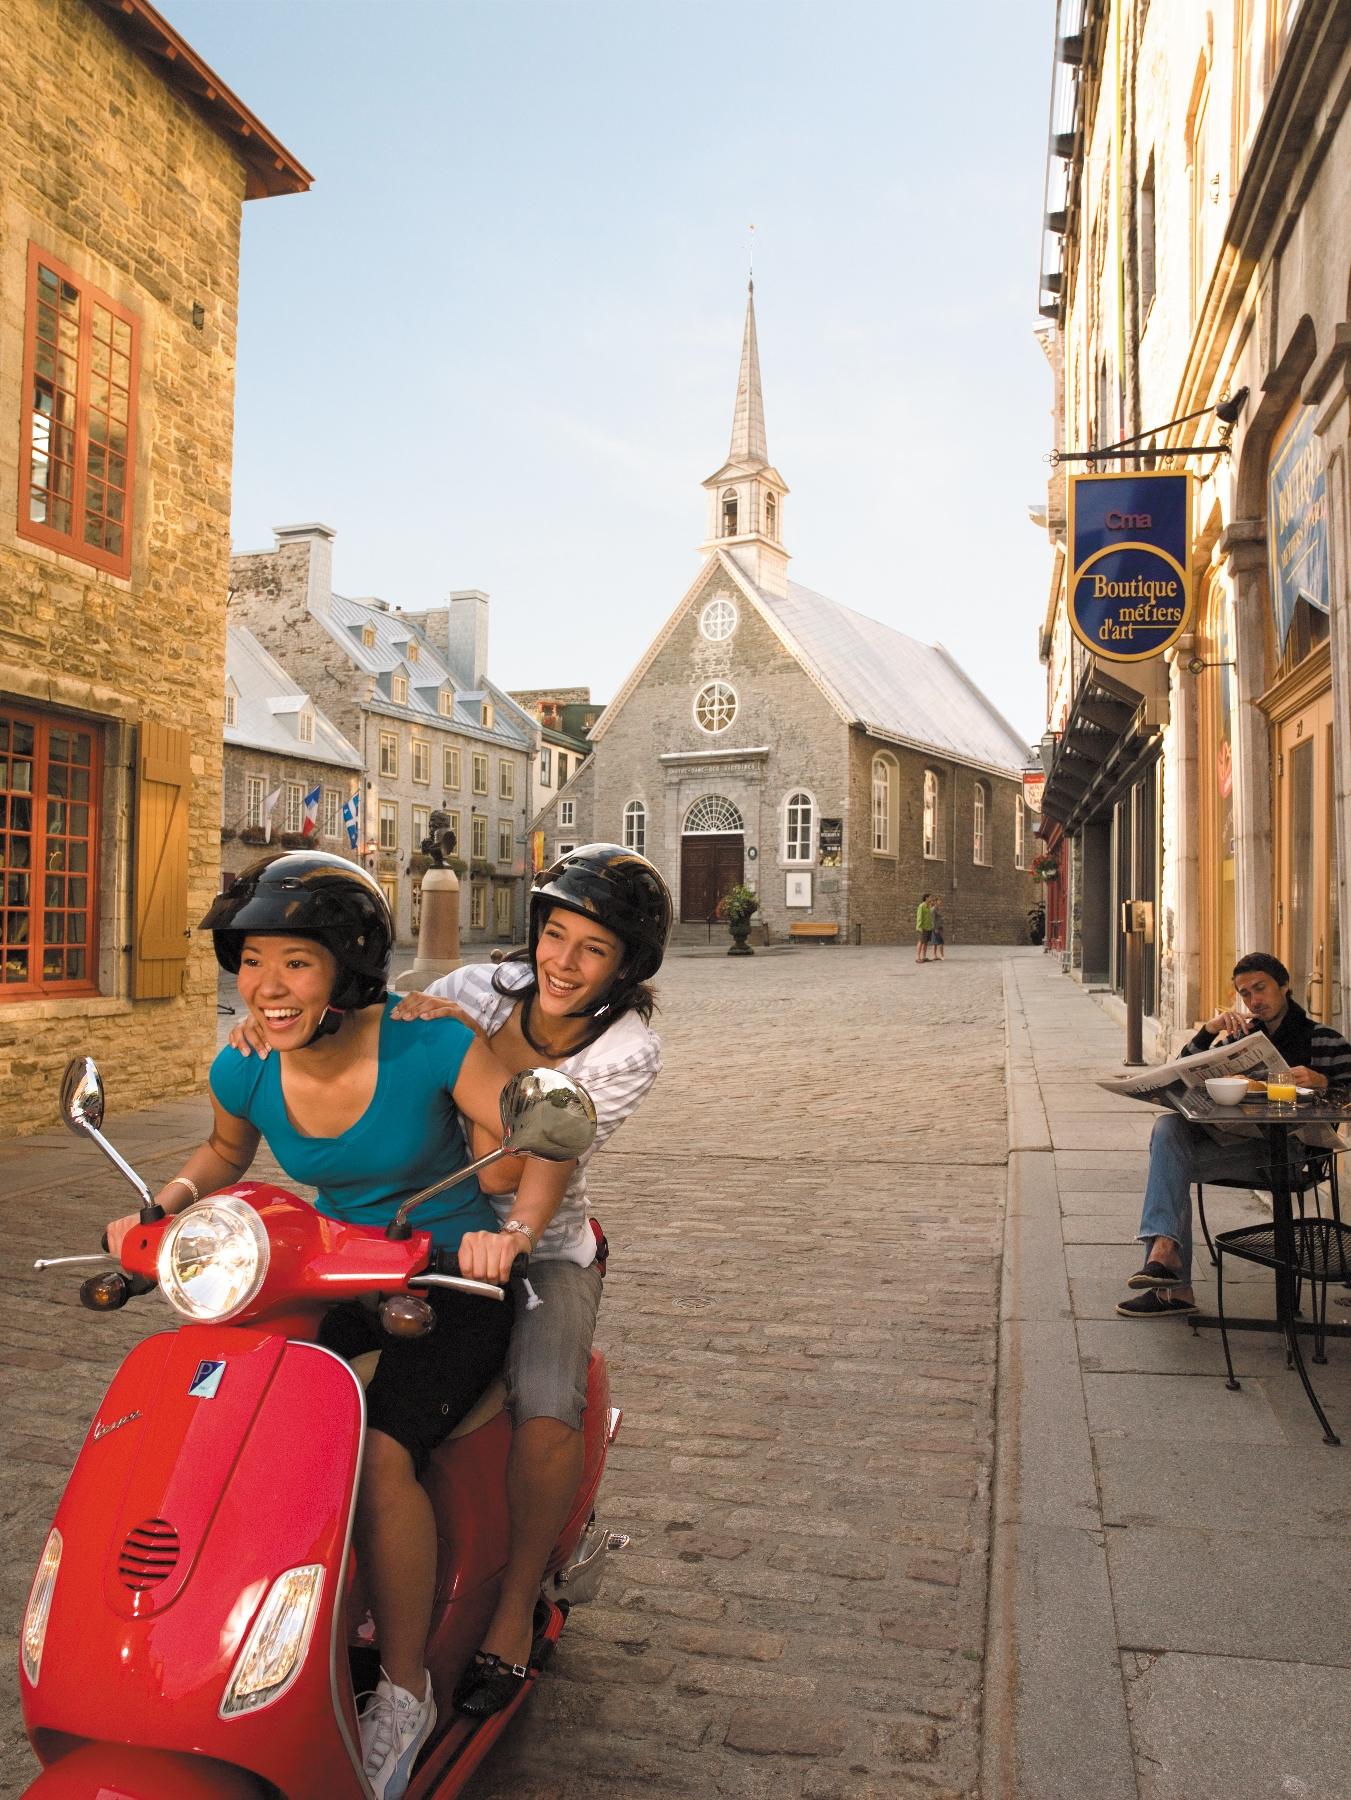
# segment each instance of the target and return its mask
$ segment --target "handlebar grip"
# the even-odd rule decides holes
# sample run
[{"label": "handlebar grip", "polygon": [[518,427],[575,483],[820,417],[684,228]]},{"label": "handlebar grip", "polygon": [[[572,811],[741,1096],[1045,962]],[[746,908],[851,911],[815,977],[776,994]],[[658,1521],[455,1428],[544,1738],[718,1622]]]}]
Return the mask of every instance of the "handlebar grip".
[{"label": "handlebar grip", "polygon": [[100,1240],[100,1244],[103,1251],[109,1252],[109,1245],[107,1232],[106,1230],[101,1233]]}]

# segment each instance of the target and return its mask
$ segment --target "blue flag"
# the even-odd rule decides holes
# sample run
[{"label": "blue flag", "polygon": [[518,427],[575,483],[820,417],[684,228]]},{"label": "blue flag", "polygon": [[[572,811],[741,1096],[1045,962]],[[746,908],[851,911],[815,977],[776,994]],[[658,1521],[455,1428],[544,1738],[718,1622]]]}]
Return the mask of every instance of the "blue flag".
[{"label": "blue flag", "polygon": [[355,851],[358,847],[359,825],[360,793],[358,789],[343,806],[343,817],[347,832],[350,848]]}]

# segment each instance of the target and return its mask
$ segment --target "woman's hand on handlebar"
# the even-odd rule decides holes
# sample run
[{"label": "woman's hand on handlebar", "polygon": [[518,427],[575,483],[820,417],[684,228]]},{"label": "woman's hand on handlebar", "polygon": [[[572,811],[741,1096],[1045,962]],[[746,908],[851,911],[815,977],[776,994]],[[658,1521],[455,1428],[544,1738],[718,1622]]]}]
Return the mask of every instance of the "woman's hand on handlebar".
[{"label": "woman's hand on handlebar", "polygon": [[483,1231],[465,1233],[456,1252],[460,1275],[474,1279],[505,1283],[510,1277],[513,1263],[528,1247],[521,1234]]},{"label": "woman's hand on handlebar", "polygon": [[245,1058],[255,1053],[264,1061],[271,1052],[264,1031],[252,1015],[246,1013],[245,1017],[230,1029],[227,1043]]},{"label": "woman's hand on handlebar", "polygon": [[123,1241],[130,1231],[140,1224],[139,1213],[133,1213],[109,1222],[104,1233],[107,1247],[111,1256],[120,1261]]}]

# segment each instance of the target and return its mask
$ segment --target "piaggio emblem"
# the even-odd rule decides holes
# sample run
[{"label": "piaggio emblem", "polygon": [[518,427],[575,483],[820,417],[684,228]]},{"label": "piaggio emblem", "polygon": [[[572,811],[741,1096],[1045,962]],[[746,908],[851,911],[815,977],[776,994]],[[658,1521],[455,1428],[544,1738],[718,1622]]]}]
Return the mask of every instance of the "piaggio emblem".
[{"label": "piaggio emblem", "polygon": [[224,1360],[201,1361],[189,1385],[188,1393],[190,1397],[205,1398],[214,1398],[218,1392],[226,1365]]}]

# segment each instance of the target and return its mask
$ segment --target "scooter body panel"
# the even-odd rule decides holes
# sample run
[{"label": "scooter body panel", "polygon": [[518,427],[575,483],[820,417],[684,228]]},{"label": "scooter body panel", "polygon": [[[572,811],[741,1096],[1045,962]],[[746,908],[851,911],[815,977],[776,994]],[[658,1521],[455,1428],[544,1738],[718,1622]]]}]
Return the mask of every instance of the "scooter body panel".
[{"label": "scooter body panel", "polygon": [[[44,1762],[75,1740],[97,1740],[215,1758],[262,1775],[294,1800],[361,1794],[349,1684],[336,1659],[345,1655],[345,1594],[351,1523],[364,1424],[362,1389],[347,1364],[323,1349],[239,1329],[187,1327],[138,1346],[115,1379],[74,1470],[55,1520],[64,1545],[36,1688],[20,1675],[25,1723]],[[240,1650],[275,1578],[309,1563],[325,1569],[307,1652],[280,1697],[253,1711],[222,1718],[219,1710]],[[169,1530],[179,1549],[173,1567],[150,1586],[126,1549],[127,1534],[151,1519]],[[203,1394],[199,1367],[224,1364],[214,1394]]]}]

